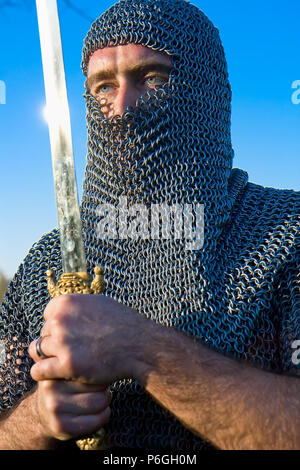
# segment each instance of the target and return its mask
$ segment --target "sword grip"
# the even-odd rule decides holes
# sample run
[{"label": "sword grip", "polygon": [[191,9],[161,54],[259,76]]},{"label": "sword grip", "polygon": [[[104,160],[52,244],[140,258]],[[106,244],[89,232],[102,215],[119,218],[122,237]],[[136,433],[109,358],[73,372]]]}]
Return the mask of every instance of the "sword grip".
[{"label": "sword grip", "polygon": [[[48,291],[52,299],[60,295],[77,293],[78,294],[95,294],[97,295],[102,294],[105,289],[105,283],[103,275],[103,271],[100,266],[96,266],[94,269],[95,276],[93,280],[86,272],[78,273],[63,273],[56,283],[53,270],[48,270],[46,274],[48,285]],[[93,436],[81,439],[76,441],[77,446],[82,450],[104,450],[103,442],[105,434],[104,429],[99,429]]]}]

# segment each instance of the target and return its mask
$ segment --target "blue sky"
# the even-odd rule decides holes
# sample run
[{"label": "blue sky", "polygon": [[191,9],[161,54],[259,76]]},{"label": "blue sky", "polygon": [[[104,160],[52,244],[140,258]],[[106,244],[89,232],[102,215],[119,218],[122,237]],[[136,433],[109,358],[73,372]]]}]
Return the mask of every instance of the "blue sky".
[{"label": "blue sky", "polygon": [[[267,186],[300,190],[300,105],[292,104],[292,83],[300,78],[300,64],[299,57],[300,43],[299,30],[300,0],[253,0],[249,3],[242,0],[193,0],[194,4],[204,11],[219,29],[226,53],[233,94],[232,119],[232,138],[235,155],[234,166],[248,170],[250,181]],[[0,242],[0,270],[8,276],[12,276],[32,244],[57,224],[48,130],[42,115],[45,100],[35,2],[31,0],[19,0],[20,6],[0,9],[0,80],[6,84],[6,104],[0,104],[0,189],[1,219]],[[73,140],[78,186],[80,196],[85,163],[86,145],[85,112],[84,100],[82,96],[84,79],[80,69],[82,42],[92,20],[98,17],[113,1],[73,1],[74,5],[85,12],[85,18],[68,8],[64,0],[58,0],[72,125]]]}]

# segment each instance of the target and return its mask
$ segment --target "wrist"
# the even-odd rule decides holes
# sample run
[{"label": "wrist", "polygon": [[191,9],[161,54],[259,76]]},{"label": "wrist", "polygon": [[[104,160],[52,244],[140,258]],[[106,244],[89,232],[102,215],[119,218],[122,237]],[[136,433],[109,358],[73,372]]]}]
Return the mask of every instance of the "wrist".
[{"label": "wrist", "polygon": [[38,438],[45,439],[49,438],[49,435],[48,435],[44,426],[42,422],[42,416],[40,412],[39,388],[39,383],[37,385],[34,390],[34,391],[29,398],[30,405],[31,409],[31,414],[33,417],[34,421],[36,424],[36,429]]},{"label": "wrist", "polygon": [[49,449],[54,449],[59,445],[59,441],[52,436],[47,426],[47,421],[45,422],[43,418],[43,413],[40,400],[40,386],[39,388],[40,383],[38,383],[36,388],[31,398],[31,405],[32,415],[34,416],[34,420],[36,424],[36,432],[37,440],[45,445]]},{"label": "wrist", "polygon": [[150,319],[142,318],[143,322],[139,331],[140,334],[137,337],[138,344],[133,359],[133,365],[132,369],[134,372],[134,377],[142,386],[146,387],[150,376],[153,374],[158,373],[163,366],[165,351],[169,349],[170,343],[174,343],[174,338],[171,329],[156,323]]}]

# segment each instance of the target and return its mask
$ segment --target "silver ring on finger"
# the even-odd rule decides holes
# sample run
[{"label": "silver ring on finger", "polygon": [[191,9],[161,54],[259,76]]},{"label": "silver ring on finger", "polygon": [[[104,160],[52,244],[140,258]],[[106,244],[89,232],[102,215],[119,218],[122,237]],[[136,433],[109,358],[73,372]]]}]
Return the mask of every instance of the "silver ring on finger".
[{"label": "silver ring on finger", "polygon": [[44,359],[48,357],[48,356],[44,354],[42,350],[41,345],[43,338],[44,337],[39,337],[36,343],[36,353],[39,358]]}]

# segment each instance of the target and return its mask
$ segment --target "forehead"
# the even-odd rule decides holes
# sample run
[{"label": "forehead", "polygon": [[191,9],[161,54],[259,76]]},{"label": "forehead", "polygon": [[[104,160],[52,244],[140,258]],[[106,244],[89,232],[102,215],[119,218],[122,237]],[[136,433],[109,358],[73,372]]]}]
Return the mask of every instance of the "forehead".
[{"label": "forehead", "polygon": [[137,64],[145,62],[152,62],[168,65],[172,64],[170,57],[166,53],[155,51],[145,46],[136,44],[124,44],[126,45],[111,46],[96,50],[90,57],[88,65],[88,76],[89,76],[96,71],[107,68],[114,68],[118,70],[121,70],[127,67],[131,67]]}]

